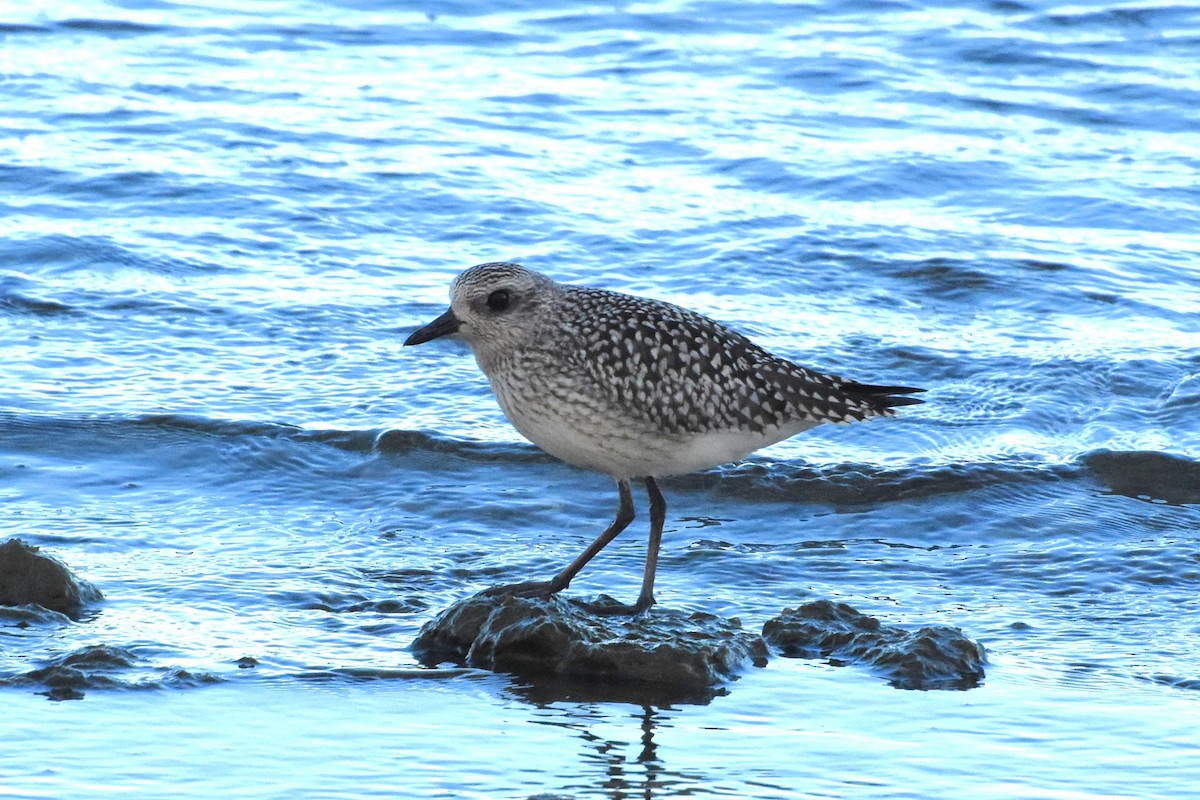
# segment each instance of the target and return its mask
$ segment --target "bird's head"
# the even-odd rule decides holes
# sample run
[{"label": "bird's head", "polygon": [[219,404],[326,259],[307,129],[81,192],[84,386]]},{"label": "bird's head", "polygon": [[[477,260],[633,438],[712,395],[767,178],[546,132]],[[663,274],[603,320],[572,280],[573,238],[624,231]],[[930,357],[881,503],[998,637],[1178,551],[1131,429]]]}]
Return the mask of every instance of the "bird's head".
[{"label": "bird's head", "polygon": [[538,333],[540,310],[557,296],[558,286],[553,280],[514,263],[494,262],[475,266],[461,273],[451,286],[451,307],[434,321],[412,333],[403,344],[418,345],[446,335],[457,335],[468,343],[482,364],[502,354],[516,349]]}]

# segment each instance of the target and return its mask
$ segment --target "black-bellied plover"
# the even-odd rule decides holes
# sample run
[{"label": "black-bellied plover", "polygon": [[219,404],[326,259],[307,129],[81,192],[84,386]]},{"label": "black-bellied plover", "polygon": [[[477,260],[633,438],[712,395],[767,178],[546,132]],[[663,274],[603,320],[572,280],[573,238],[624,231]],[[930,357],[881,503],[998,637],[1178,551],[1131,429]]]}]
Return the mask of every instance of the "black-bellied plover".
[{"label": "black-bellied plover", "polygon": [[595,607],[607,613],[640,613],[654,604],[653,588],[666,506],[656,479],[737,461],[757,450],[824,422],[843,423],[894,414],[893,407],[919,403],[913,387],[870,385],[816,372],[771,354],[742,335],[702,315],[668,303],[604,290],[562,284],[514,263],[486,263],[465,270],[452,284],[450,310],[410,335],[404,345],[415,345],[455,333],[469,344],[504,413],[518,431],[542,449],[570,464],[608,474],[617,481],[620,500],[615,521],[577,558],[548,581],[531,581],[495,588],[494,592],[543,597],[565,589],[578,572],[635,518],[630,479],[644,478],[650,502],[650,537],[641,591],[633,605]]}]

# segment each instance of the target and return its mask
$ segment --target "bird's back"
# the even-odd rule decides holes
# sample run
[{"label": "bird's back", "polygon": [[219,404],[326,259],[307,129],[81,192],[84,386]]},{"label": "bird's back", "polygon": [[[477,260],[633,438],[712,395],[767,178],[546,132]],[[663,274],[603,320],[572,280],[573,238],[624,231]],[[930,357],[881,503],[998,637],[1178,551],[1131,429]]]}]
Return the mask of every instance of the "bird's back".
[{"label": "bird's back", "polygon": [[771,354],[742,335],[702,315],[668,303],[592,288],[566,287],[556,314],[557,328],[546,345],[570,348],[572,366],[594,391],[632,416],[650,422],[667,434],[691,434],[725,431],[760,432],[791,423],[846,422],[891,414],[890,407],[921,401],[892,394],[912,392],[908,387],[874,387],[813,371]]}]

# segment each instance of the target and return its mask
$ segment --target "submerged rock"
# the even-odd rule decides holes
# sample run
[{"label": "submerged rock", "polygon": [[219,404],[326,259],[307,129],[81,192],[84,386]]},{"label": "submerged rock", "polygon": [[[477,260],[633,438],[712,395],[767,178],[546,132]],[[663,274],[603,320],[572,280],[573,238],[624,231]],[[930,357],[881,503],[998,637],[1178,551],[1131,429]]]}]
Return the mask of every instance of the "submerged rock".
[{"label": "submerged rock", "polygon": [[477,594],[451,606],[422,628],[412,647],[419,661],[430,666],[446,661],[518,675],[544,687],[552,684],[565,696],[588,696],[660,702],[705,701],[718,692],[720,684],[733,678],[749,664],[765,666],[768,648],[759,636],[745,632],[737,621],[700,613],[689,614],[658,608],[636,617],[598,615],[559,597],[533,599]]},{"label": "submerged rock", "polygon": [[21,676],[20,682],[44,686],[47,690],[42,693],[53,700],[83,699],[85,688],[112,688],[120,685],[119,679],[110,674],[132,667],[135,659],[130,653],[121,648],[102,646],[91,646],[59,658],[47,665]]},{"label": "submerged rock", "polygon": [[39,548],[31,546],[18,539],[11,539],[0,545],[0,605],[12,606],[35,605],[64,614],[73,619],[78,619],[86,603],[100,600],[103,596],[97,588],[74,575],[66,565],[54,558],[40,553]]},{"label": "submerged rock", "polygon": [[124,648],[105,645],[93,645],[54,658],[38,668],[25,673],[0,678],[0,686],[41,687],[40,693],[54,701],[83,699],[85,690],[139,688],[187,687],[215,683],[218,679],[214,676],[202,673],[191,673],[183,669],[155,667],[147,664],[131,651]]},{"label": "submerged rock", "polygon": [[1083,456],[1081,463],[1094,474],[1098,481],[1107,485],[1112,493],[1145,500],[1158,501],[1174,505],[1192,505],[1200,503],[1200,462],[1179,455],[1152,451],[1118,451],[1098,450]]},{"label": "submerged rock", "polygon": [[784,656],[805,658],[824,657],[837,664],[856,663],[866,664],[885,675],[894,687],[906,689],[967,689],[975,687],[984,677],[985,650],[981,645],[968,638],[957,628],[946,626],[927,626],[912,631],[887,625],[844,604],[824,600],[806,604],[798,609],[787,609],[764,625],[762,636]]}]

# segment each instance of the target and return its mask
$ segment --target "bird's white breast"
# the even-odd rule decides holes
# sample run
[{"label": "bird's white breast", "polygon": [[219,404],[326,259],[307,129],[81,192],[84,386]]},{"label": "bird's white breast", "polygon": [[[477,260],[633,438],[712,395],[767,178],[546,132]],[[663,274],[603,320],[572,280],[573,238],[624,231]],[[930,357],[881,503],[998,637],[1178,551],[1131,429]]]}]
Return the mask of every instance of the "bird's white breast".
[{"label": "bird's white breast", "polygon": [[816,425],[813,421],[796,421],[761,432],[730,430],[683,434],[662,432],[646,422],[620,413],[618,409],[585,395],[572,397],[546,391],[538,396],[536,381],[517,386],[514,382],[493,377],[491,382],[500,407],[517,430],[540,448],[569,464],[605,473],[618,479],[649,476],[658,477],[694,472],[744,458],[758,449],[777,442]]}]

